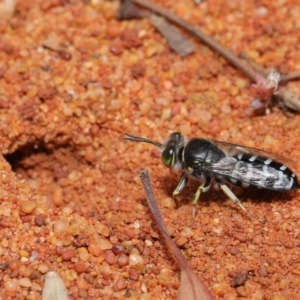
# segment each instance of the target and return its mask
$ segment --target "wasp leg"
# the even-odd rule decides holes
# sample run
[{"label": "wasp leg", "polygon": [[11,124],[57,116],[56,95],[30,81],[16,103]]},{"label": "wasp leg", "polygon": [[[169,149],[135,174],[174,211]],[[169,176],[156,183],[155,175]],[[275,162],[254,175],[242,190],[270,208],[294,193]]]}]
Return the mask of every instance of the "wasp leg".
[{"label": "wasp leg", "polygon": [[181,179],[173,193],[173,197],[176,203],[176,204],[178,208],[178,202],[176,196],[186,187],[188,180],[188,176],[186,175],[184,175]]},{"label": "wasp leg", "polygon": [[228,187],[228,186],[220,182],[219,183],[220,187],[227,196],[236,204],[240,207],[251,220],[253,220],[252,216],[249,213],[246,209],[242,204],[241,202],[235,195]]},{"label": "wasp leg", "polygon": [[206,192],[210,189],[211,183],[211,178],[207,178],[205,182],[201,185],[198,187],[197,191],[194,196],[193,201],[193,209],[192,216],[194,219],[196,212],[196,205],[200,197],[201,192]]}]

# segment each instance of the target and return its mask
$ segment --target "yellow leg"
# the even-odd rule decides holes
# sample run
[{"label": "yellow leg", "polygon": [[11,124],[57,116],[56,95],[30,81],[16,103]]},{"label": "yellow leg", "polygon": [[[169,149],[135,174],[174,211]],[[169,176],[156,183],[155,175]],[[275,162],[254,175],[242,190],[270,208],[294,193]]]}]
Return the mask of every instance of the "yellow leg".
[{"label": "yellow leg", "polygon": [[[234,203],[238,205],[251,220],[256,220],[251,215],[246,209],[241,202],[234,194],[225,184],[221,183],[219,183],[220,187],[223,191]],[[263,223],[265,222],[262,220],[258,220]]]},{"label": "yellow leg", "polygon": [[205,192],[209,190],[210,188],[210,181],[209,181],[207,182],[206,182],[199,186],[195,194],[194,193],[193,203],[192,201],[193,205],[193,209],[192,216],[194,219],[196,212],[196,205],[200,197],[201,192]]}]

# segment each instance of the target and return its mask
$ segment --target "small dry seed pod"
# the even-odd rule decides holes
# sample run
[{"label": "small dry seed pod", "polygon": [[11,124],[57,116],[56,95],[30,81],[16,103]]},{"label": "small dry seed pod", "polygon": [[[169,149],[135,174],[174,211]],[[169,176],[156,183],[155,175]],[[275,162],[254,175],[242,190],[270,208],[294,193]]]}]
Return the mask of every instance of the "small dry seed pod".
[{"label": "small dry seed pod", "polygon": [[48,271],[45,277],[45,282],[42,295],[42,300],[69,300],[68,296],[68,292],[64,283],[62,279],[58,273],[54,271]]}]

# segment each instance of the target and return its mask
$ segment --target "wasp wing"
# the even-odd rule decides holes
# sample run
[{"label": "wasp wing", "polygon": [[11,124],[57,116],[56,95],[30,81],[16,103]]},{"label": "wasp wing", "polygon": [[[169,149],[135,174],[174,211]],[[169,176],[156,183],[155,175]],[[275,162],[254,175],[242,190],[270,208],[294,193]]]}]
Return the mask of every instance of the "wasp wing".
[{"label": "wasp wing", "polygon": [[225,179],[235,185],[241,185],[245,187],[252,186],[275,190],[286,190],[291,188],[290,183],[290,177],[280,171],[268,166],[261,162],[247,163],[249,162],[240,161],[233,157],[225,157],[217,163],[211,164],[205,166],[205,171],[214,174],[215,177],[221,179]]},{"label": "wasp wing", "polygon": [[271,160],[276,163],[292,167],[295,166],[299,167],[299,163],[294,160],[282,156],[269,151],[267,151],[255,148],[249,147],[244,146],[220,141],[210,140],[210,142],[214,144],[216,146],[224,151],[228,158],[229,157],[238,157],[239,154],[244,154],[248,155],[249,159],[252,156],[257,156],[256,161],[263,162],[267,160]]},{"label": "wasp wing", "polygon": [[[253,186],[273,190],[280,190],[284,191],[300,187],[296,176],[292,171],[283,165],[276,163],[278,162],[268,164],[264,161],[257,160],[253,161],[244,161],[234,157],[225,157],[216,163],[209,163],[202,166],[202,171],[211,174],[216,178],[220,180],[225,180],[235,185],[240,185],[244,187]],[[254,157],[248,155],[248,158]]]}]

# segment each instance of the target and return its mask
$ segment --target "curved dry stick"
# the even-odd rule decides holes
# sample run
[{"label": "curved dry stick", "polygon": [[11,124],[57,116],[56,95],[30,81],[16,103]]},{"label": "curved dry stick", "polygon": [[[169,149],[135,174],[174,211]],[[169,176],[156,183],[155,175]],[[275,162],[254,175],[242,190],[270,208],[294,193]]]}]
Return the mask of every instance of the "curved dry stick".
[{"label": "curved dry stick", "polygon": [[296,80],[300,78],[300,72],[294,72],[284,75],[282,75],[281,78],[280,82],[285,82],[293,80]]},{"label": "curved dry stick", "polygon": [[148,171],[142,171],[140,175],[145,191],[148,204],[151,211],[154,217],[156,223],[158,227],[165,239],[166,243],[170,250],[174,255],[177,261],[179,267],[181,271],[181,281],[179,289],[178,298],[176,299],[183,300],[194,300],[198,299],[205,300],[213,300],[211,293],[201,280],[195,275],[182,254],[179,248],[171,238],[168,233],[161,214],[159,209],[157,203],[152,186],[149,176]]}]

